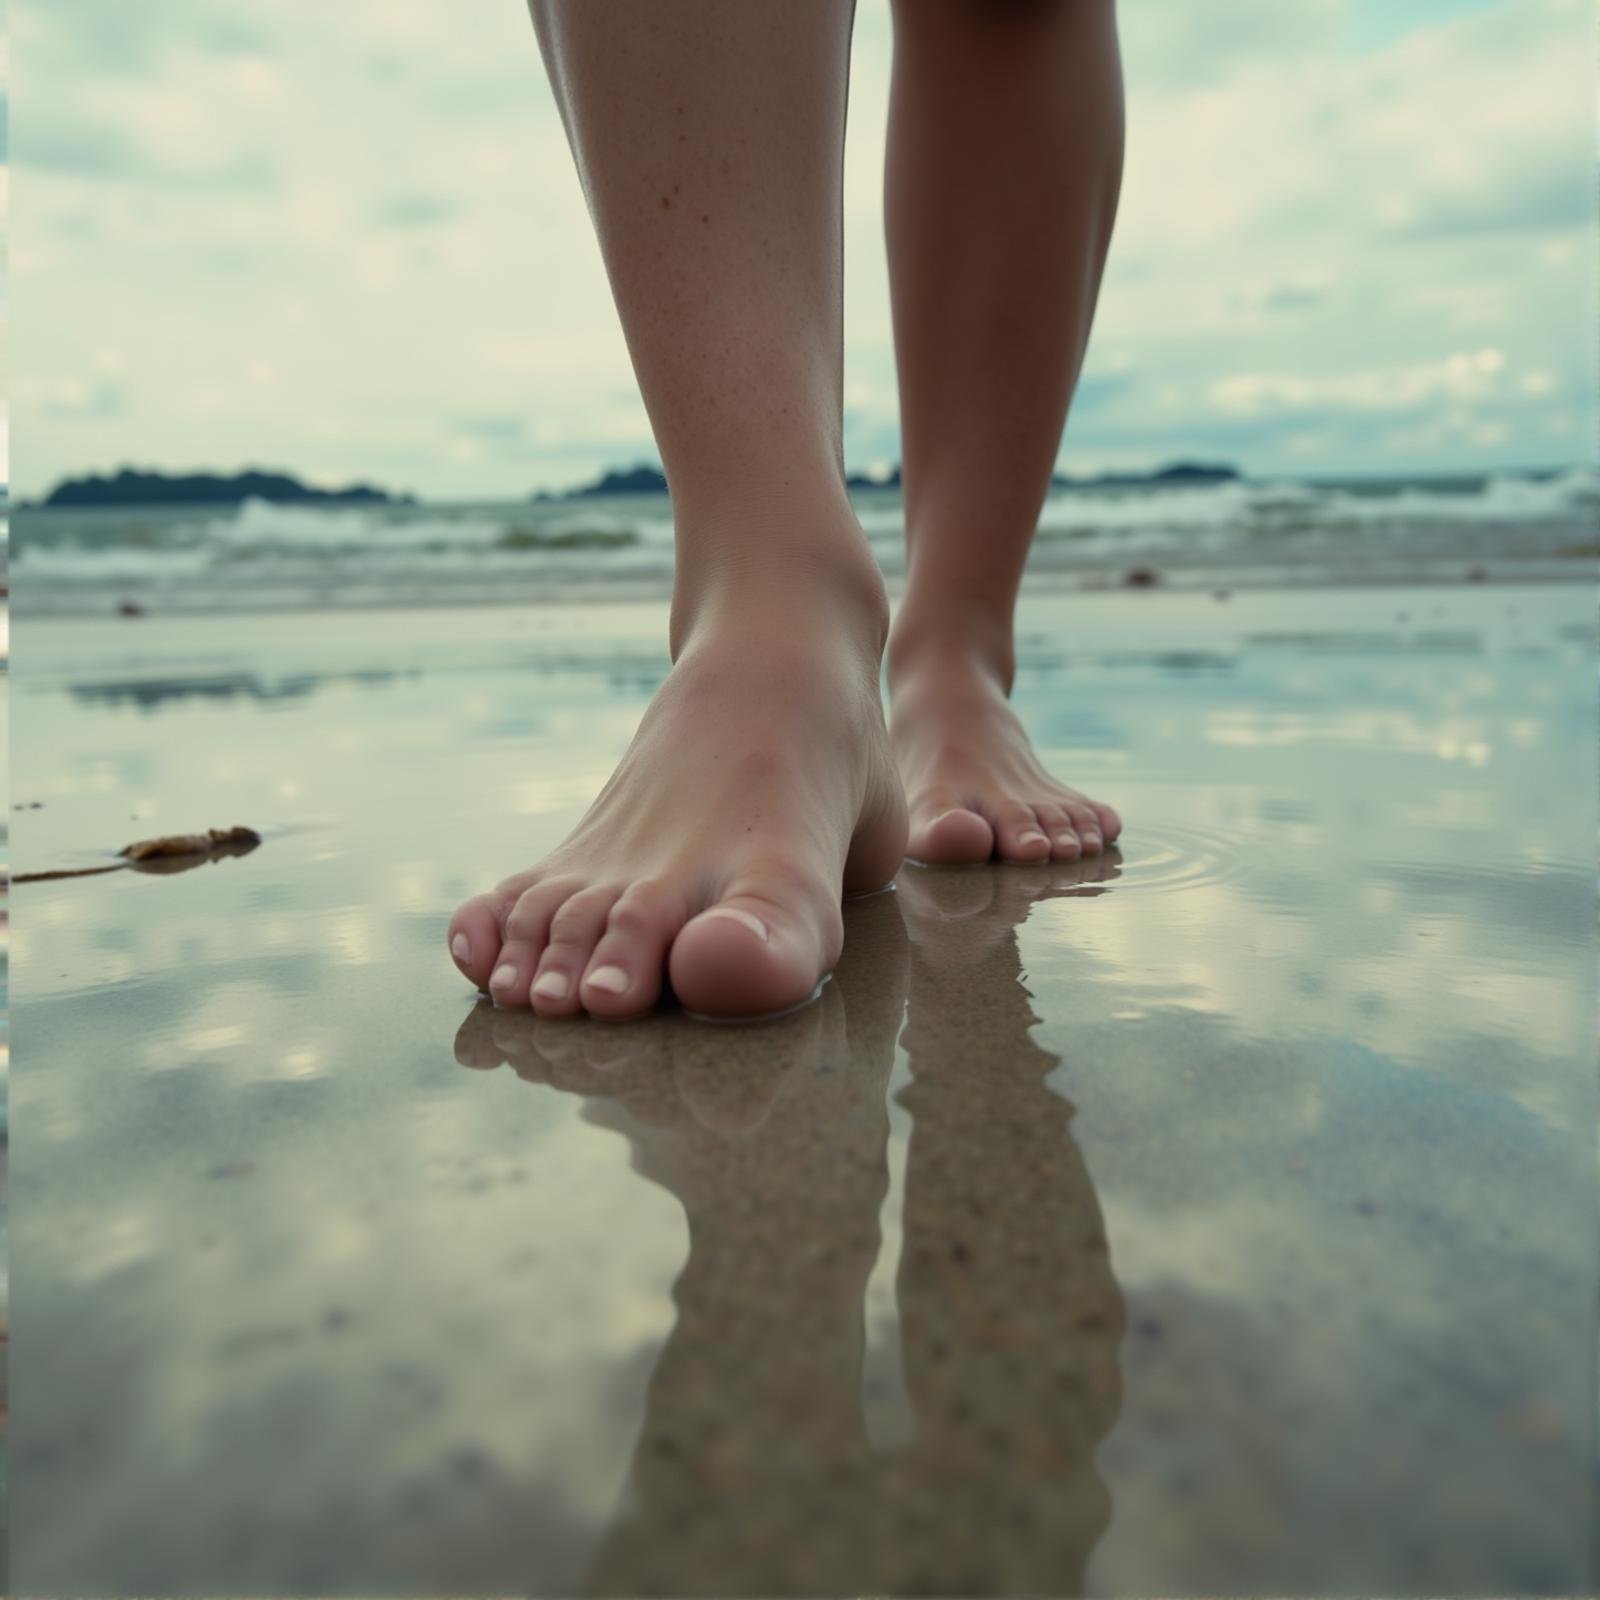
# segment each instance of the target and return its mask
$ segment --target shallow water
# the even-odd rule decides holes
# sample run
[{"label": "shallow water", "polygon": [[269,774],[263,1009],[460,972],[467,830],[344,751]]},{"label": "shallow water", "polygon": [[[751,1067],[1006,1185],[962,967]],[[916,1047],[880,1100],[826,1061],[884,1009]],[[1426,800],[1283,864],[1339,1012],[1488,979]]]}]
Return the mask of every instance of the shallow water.
[{"label": "shallow water", "polygon": [[815,1006],[767,1028],[720,1029],[668,1014],[635,1025],[553,1024],[497,1011],[463,987],[442,946],[453,904],[556,843],[604,779],[664,666],[659,606],[17,624],[15,870],[100,865],[132,838],[241,822],[268,834],[256,851],[182,873],[116,873],[18,886],[13,1260],[16,1279],[13,1576],[20,1593],[1585,1593],[1594,1585],[1594,1011],[1595,637],[1590,596],[1576,586],[1204,595],[1051,598],[1025,609],[1018,701],[1056,768],[1124,812],[1124,849],[1077,868],[903,870],[898,891],[849,906],[847,956]]}]

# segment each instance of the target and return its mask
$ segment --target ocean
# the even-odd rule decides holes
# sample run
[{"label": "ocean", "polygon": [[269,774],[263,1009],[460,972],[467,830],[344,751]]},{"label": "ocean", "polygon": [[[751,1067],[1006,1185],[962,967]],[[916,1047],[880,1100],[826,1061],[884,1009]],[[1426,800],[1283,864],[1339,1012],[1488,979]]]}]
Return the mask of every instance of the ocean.
[{"label": "ocean", "polygon": [[[668,592],[673,561],[671,506],[665,494],[571,500],[334,506],[249,500],[237,506],[19,509],[11,548],[13,604],[23,612],[44,615],[95,614],[123,605],[185,611],[647,597]],[[1255,587],[1345,582],[1437,582],[1477,576],[1502,580],[1593,577],[1600,550],[1600,472],[1582,467],[1553,472],[1469,477],[1305,482],[1240,480],[1202,486],[1059,489],[1045,504],[1029,569],[1048,588],[1078,589],[1147,581],[1179,587]],[[903,507],[897,489],[869,489],[855,495],[859,516],[891,584],[903,571]]]}]

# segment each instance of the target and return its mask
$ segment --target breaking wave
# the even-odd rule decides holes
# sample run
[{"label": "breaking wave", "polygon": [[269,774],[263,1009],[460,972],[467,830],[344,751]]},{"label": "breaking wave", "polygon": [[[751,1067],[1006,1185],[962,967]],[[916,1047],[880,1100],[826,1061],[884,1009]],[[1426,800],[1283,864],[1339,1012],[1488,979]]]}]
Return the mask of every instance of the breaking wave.
[{"label": "breaking wave", "polygon": [[[662,587],[672,571],[672,519],[665,496],[648,495],[599,501],[336,507],[247,501],[235,508],[26,509],[17,513],[11,556],[18,596],[41,609],[62,609],[110,590],[152,590],[196,604],[217,598],[263,604],[341,598],[358,589],[366,599],[471,599],[509,593],[518,598],[627,579]],[[1089,574],[1135,560],[1171,570],[1316,567],[1330,575],[1364,566],[1445,557],[1544,559],[1600,555],[1600,475],[1585,467],[1545,476],[1500,475],[1454,481],[1318,484],[1236,480],[1205,486],[1072,488],[1054,491],[1042,510],[1034,567]],[[875,489],[859,496],[860,519],[886,572],[900,571],[903,515],[898,492]]]}]

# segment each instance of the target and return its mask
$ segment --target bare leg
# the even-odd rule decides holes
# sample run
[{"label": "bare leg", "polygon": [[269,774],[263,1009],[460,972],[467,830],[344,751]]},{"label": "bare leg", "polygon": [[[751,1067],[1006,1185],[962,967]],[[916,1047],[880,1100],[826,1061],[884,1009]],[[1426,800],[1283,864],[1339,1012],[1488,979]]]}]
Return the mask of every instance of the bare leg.
[{"label": "bare leg", "polygon": [[677,542],[670,673],[612,779],[571,837],[546,859],[458,909],[448,933],[458,967],[502,1004],[553,1014],[633,1015],[656,1002],[665,974],[690,1009],[733,1015],[772,1011],[804,1000],[841,952],[840,894],[883,884],[901,861],[906,821],[877,689],[888,616],[882,582],[843,489],[841,452],[842,336],[841,172],[852,0],[532,0],[535,26],[579,170],[672,494]]},{"label": "bare leg", "polygon": [[894,742],[911,807],[910,855],[928,861],[1071,859],[1114,839],[1121,825],[1113,811],[1056,781],[1042,769],[1007,701],[1014,672],[1011,614],[1086,347],[1119,192],[1123,147],[1122,79],[1112,0],[895,0],[895,51],[886,188],[886,221],[900,384],[908,551],[907,589],[888,651]]}]

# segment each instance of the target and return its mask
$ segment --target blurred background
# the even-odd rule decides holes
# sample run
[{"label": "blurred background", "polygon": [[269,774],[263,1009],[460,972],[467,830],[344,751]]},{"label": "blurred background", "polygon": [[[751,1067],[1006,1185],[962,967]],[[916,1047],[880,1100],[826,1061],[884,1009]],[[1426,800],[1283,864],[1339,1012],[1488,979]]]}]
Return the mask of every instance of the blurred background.
[{"label": "blurred background", "polygon": [[[103,609],[118,598],[195,605],[540,594],[598,580],[660,586],[670,571],[670,512],[653,473],[654,453],[576,177],[524,9],[513,0],[239,4],[226,0],[82,0],[71,6],[13,3],[19,220],[11,260],[17,303],[13,495],[56,510],[23,522],[19,585],[40,609]],[[1330,566],[1415,576],[1452,562],[1587,560],[1593,549],[1596,398],[1592,17],[1579,0],[1144,1],[1122,13],[1130,140],[1119,230],[1035,565],[1083,582],[1125,581],[1136,566],[1172,581],[1326,576]],[[879,203],[892,28],[886,4],[867,0],[857,10],[846,176],[846,452],[868,529],[892,572],[899,530],[896,395]],[[83,483],[130,469],[184,478]],[[371,493],[327,505],[315,493],[354,485]],[[286,476],[209,483],[250,468]]]}]

